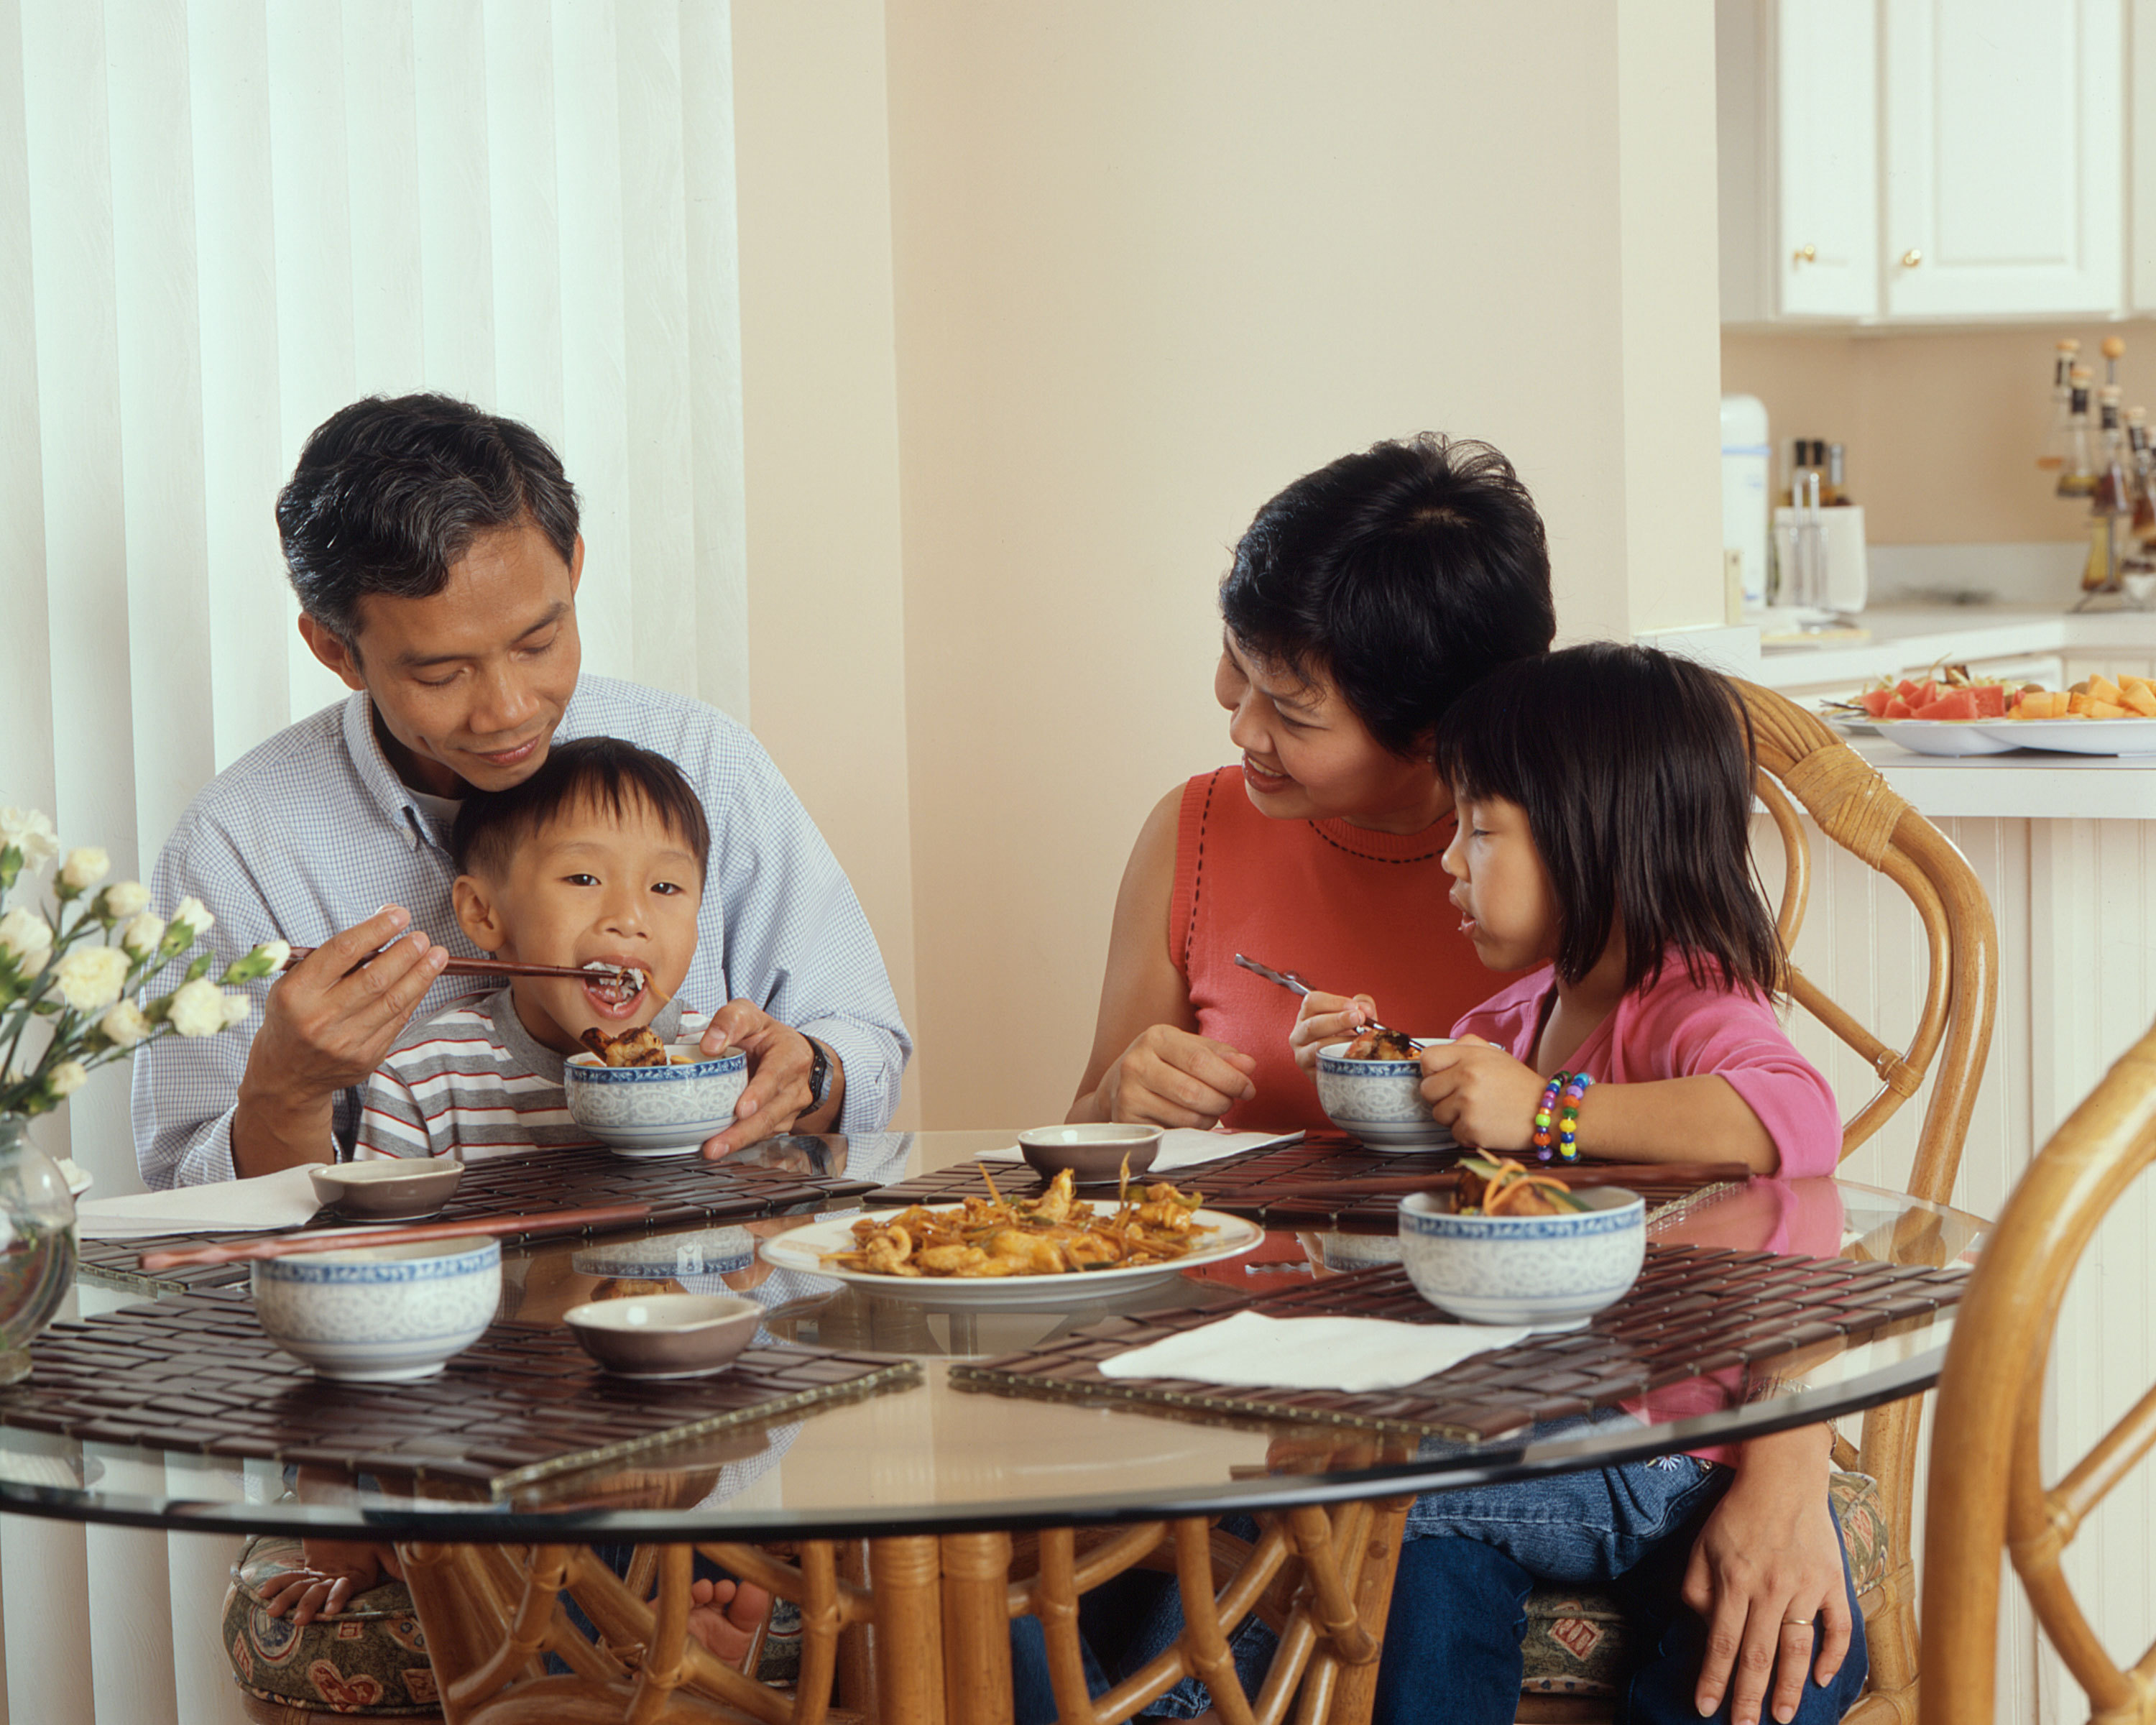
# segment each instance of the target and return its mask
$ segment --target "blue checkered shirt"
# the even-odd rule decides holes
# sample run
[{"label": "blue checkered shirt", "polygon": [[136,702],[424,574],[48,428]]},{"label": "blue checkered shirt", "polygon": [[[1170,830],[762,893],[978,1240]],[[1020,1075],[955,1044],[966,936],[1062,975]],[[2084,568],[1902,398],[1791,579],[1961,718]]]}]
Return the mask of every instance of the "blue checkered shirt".
[{"label": "blue checkered shirt", "polygon": [[[705,1011],[740,997],[829,1046],[843,1060],[847,1086],[839,1131],[878,1132],[892,1115],[911,1046],[875,940],[847,879],[800,803],[750,732],[708,705],[615,680],[585,675],[567,708],[557,740],[607,734],[674,760],[704,801],[713,841],[695,960],[679,998]],[[312,947],[394,902],[455,954],[478,957],[454,917],[446,832],[390,768],[371,727],[368,698],[361,692],[280,732],[223,772],[193,801],[162,852],[151,882],[155,906],[167,912],[185,895],[198,896],[218,919],[208,942],[224,962],[272,937]],[[160,1039],[134,1061],[132,1120],[140,1171],[151,1189],[234,1178],[229,1133],[235,1097],[260,1012],[221,1036]],[[444,977],[421,1002],[415,1020],[489,988],[485,979]],[[348,1147],[356,1132],[360,1091],[340,1092],[333,1114],[337,1140]]]}]

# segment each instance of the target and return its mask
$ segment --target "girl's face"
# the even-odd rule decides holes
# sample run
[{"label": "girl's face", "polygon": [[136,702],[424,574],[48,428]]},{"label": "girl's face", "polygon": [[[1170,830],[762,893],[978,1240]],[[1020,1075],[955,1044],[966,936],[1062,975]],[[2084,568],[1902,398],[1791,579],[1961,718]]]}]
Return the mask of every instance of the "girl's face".
[{"label": "girl's face", "polygon": [[1451,803],[1449,791],[1427,761],[1402,759],[1378,742],[1327,676],[1306,685],[1289,670],[1253,657],[1226,634],[1215,678],[1215,697],[1230,714],[1229,740],[1242,751],[1245,787],[1255,807],[1277,819],[1342,818],[1357,825],[1395,833],[1419,832],[1444,814]]},{"label": "girl's face", "polygon": [[1525,970],[1549,961],[1556,955],[1561,932],[1556,901],[1545,866],[1532,840],[1526,813],[1519,805],[1502,798],[1471,799],[1458,799],[1458,832],[1442,857],[1443,866],[1455,879],[1450,899],[1463,914],[1462,932],[1470,937],[1486,968],[1506,972]]}]

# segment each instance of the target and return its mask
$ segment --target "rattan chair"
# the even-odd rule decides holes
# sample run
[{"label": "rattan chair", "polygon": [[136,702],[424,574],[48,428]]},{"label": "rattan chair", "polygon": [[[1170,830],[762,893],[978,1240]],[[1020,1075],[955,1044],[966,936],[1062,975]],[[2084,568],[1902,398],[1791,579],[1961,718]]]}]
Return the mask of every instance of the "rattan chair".
[{"label": "rattan chair", "polygon": [[[1881,777],[1817,717],[1775,692],[1740,681],[1734,685],[1753,724],[1759,767],[1758,793],[1782,839],[1786,870],[1776,922],[1785,948],[1795,950],[1811,882],[1811,857],[1800,808],[1825,836],[1885,876],[1912,901],[1929,948],[1927,988],[1913,1031],[1899,1049],[1875,1034],[1799,971],[1791,971],[1792,999],[1866,1060],[1878,1075],[1881,1087],[1845,1123],[1841,1155],[1851,1155],[1933,1078],[1907,1190],[1923,1200],[1949,1201],[1992,1034],[1997,984],[1997,937],[1992,911],[1969,863],[1940,831],[1889,788]],[[1912,1399],[1873,1409],[1864,1417],[1859,1445],[1837,1444],[1836,1466],[1875,1481],[1889,1539],[1881,1573],[1860,1595],[1870,1648],[1871,1686],[1848,1719],[1866,1725],[1916,1718],[1917,1651],[1912,1524],[1921,1402]],[[1608,1699],[1552,1689],[1524,1692],[1518,1717],[1529,1722],[1578,1721],[1607,1714]],[[1539,1592],[1529,1600],[1530,1627],[1578,1621],[1581,1597]],[[1563,1631],[1538,1638],[1567,1645]]]},{"label": "rattan chair", "polygon": [[1927,1507],[1923,1625],[1931,1674],[1923,1686],[1919,1717],[1925,1725],[1993,1725],[2002,1548],[2009,1554],[2047,1639],[2087,1695],[2092,1718],[2108,1725],[2156,1720],[2156,1648],[2122,1669],[2094,1633],[2068,1583],[2061,1559],[2087,1517],[2156,1441],[2156,1390],[2147,1394],[2051,1488],[2044,1485],[2041,1452],[2045,1372],[2063,1298],[2077,1262],[2106,1214],[2156,1156],[2156,1029],[2130,1049],[2053,1135],[2015,1189],[1982,1254],[1959,1311],[1938,1393]]}]

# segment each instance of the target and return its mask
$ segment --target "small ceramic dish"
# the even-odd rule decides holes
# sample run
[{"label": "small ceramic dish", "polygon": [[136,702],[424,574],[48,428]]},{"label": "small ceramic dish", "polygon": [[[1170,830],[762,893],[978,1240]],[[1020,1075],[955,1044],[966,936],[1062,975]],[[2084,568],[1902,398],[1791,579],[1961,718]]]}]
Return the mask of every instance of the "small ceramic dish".
[{"label": "small ceramic dish", "polygon": [[668,1046],[669,1057],[684,1061],[663,1066],[609,1067],[589,1052],[570,1055],[563,1068],[567,1104],[571,1117],[622,1156],[638,1159],[695,1155],[703,1142],[732,1124],[735,1106],[746,1086],[747,1055],[736,1048],[714,1058],[704,1058],[697,1045],[677,1042]]},{"label": "small ceramic dish", "polygon": [[[1332,1122],[1376,1151],[1409,1152],[1454,1147],[1455,1141],[1449,1129],[1436,1123],[1421,1092],[1422,1070],[1416,1060],[1358,1060],[1345,1058],[1346,1041],[1324,1045],[1318,1052],[1315,1078],[1321,1104]],[[1418,1038],[1425,1046],[1445,1043],[1449,1038]]]},{"label": "small ceramic dish", "polygon": [[1158,1156],[1163,1132],[1157,1127],[1122,1123],[1092,1123],[1045,1127],[1019,1133],[1018,1142],[1024,1161],[1046,1179],[1069,1168],[1075,1184],[1116,1184],[1126,1161],[1133,1180],[1147,1172]]},{"label": "small ceramic dish", "polygon": [[279,1348],[308,1363],[320,1377],[353,1382],[397,1382],[430,1376],[485,1333],[501,1301],[501,1263],[500,1243],[492,1238],[464,1238],[301,1254],[254,1261],[250,1269],[255,1312],[264,1330]]},{"label": "small ceramic dish", "polygon": [[462,1163],[451,1158],[381,1158],[321,1167],[311,1170],[311,1181],[318,1199],[347,1218],[377,1221],[417,1219],[439,1214],[457,1191],[465,1169]]},{"label": "small ceramic dish", "polygon": [[1644,1260],[1645,1207],[1639,1195],[1615,1188],[1594,1188],[1575,1194],[1588,1209],[1556,1215],[1462,1214],[1451,1211],[1450,1194],[1414,1193],[1401,1201],[1398,1229],[1404,1267],[1419,1293],[1435,1307],[1472,1323],[1538,1326],[1581,1323],[1620,1297],[1635,1281]]},{"label": "small ceramic dish", "polygon": [[708,1375],[726,1368],[754,1338],[764,1311],[756,1301],[731,1295],[667,1293],[592,1301],[570,1307],[562,1317],[578,1343],[608,1373],[640,1378],[678,1378]]}]

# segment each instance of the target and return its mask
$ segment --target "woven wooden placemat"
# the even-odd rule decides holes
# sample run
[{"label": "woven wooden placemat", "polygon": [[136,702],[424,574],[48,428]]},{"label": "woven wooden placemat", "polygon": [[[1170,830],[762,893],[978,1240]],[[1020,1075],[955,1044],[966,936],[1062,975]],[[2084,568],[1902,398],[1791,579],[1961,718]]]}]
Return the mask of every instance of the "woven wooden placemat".
[{"label": "woven wooden placemat", "polygon": [[[654,1162],[618,1158],[601,1146],[490,1158],[470,1165],[455,1197],[434,1220],[459,1221],[639,1202],[652,1204],[652,1214],[638,1227],[650,1230],[711,1225],[759,1219],[820,1202],[851,1200],[875,1189],[873,1180],[819,1175],[751,1163],[707,1162],[698,1157]],[[152,1249],[250,1238],[249,1235],[198,1235],[83,1241],[80,1245],[78,1273],[84,1280],[121,1291],[162,1297],[178,1292],[246,1287],[250,1272],[247,1263],[193,1266],[146,1274],[139,1269],[139,1256]],[[504,1240],[505,1245],[583,1231],[542,1225]],[[341,1219],[326,1211],[316,1216],[314,1225],[335,1224]]]},{"label": "woven wooden placemat", "polygon": [[640,1383],[603,1373],[562,1327],[499,1322],[436,1377],[372,1386],[321,1379],[270,1343],[249,1305],[222,1296],[190,1295],[80,1322],[56,1325],[33,1345],[32,1376],[0,1392],[0,1425],[91,1441],[480,1483],[496,1497],[539,1480],[623,1461],[683,1440],[919,1382],[919,1365],[881,1356],[775,1343],[752,1345],[726,1371],[711,1377]]},{"label": "woven wooden placemat", "polygon": [[[1310,1132],[1297,1142],[1256,1148],[1214,1162],[1157,1176],[1202,1194],[1207,1207],[1246,1218],[1269,1228],[1389,1234],[1396,1231],[1399,1197],[1391,1194],[1286,1197],[1275,1195],[1281,1188],[1370,1178],[1432,1176],[1456,1166],[1459,1150],[1394,1153],[1375,1152],[1345,1134]],[[863,1203],[871,1209],[957,1203],[966,1197],[984,1195],[983,1168],[1008,1199],[1030,1198],[1044,1189],[1047,1183],[1024,1162],[981,1159],[955,1165],[869,1194]],[[1650,1212],[1660,1205],[1686,1199],[1702,1189],[1693,1183],[1642,1182],[1628,1187],[1643,1197]],[[1079,1188],[1079,1197],[1113,1204],[1112,1186]]]},{"label": "woven wooden placemat", "polygon": [[[1188,1381],[1107,1378],[1097,1368],[1102,1359],[1228,1316],[1218,1309],[1110,1317],[1027,1351],[952,1369],[952,1381],[963,1389],[1095,1402],[1123,1402],[1201,1415],[1363,1425],[1468,1442],[1487,1440],[1543,1421],[1607,1409],[1653,1391],[1836,1339],[1861,1337],[1958,1301],[1966,1271],[1650,1244],[1640,1279],[1625,1297],[1579,1331],[1531,1337],[1514,1348],[1471,1357],[1443,1373],[1401,1389],[1373,1392],[1230,1388]],[[1418,1295],[1401,1267],[1386,1265],[1256,1297],[1250,1307],[1277,1318],[1352,1315],[1420,1323],[1450,1322]]]}]

